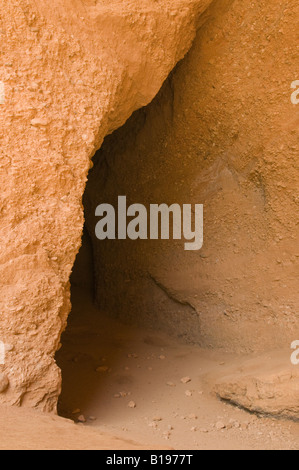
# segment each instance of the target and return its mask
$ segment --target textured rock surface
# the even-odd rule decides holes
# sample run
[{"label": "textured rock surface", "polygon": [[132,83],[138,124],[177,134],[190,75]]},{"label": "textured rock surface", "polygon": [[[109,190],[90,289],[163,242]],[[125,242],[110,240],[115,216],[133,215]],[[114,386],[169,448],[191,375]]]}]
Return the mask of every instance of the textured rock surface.
[{"label": "textured rock surface", "polygon": [[215,387],[215,392],[219,397],[232,403],[245,408],[252,412],[264,414],[269,414],[281,418],[289,418],[298,420],[299,414],[299,374],[298,367],[292,366],[286,367],[289,356],[289,352],[262,356],[253,360],[241,363],[230,371],[231,375],[224,377]]},{"label": "textured rock surface", "polygon": [[0,0],[1,21],[0,26],[1,49],[0,80],[5,84],[5,103],[0,106],[0,127],[1,155],[0,159],[1,211],[0,235],[1,241],[0,264],[0,340],[13,346],[6,354],[5,365],[0,366],[2,372],[8,376],[10,385],[6,392],[0,395],[0,402],[37,407],[46,410],[55,410],[61,379],[54,358],[70,310],[69,279],[73,264],[80,245],[83,222],[82,198],[92,155],[100,145],[105,135],[124,123],[134,110],[148,103],[158,91],[170,71],[189,49],[194,37],[198,18],[211,0],[139,1],[54,0],[48,3],[41,0]]},{"label": "textured rock surface", "polygon": [[0,373],[0,393],[2,393],[6,391],[9,385],[9,381],[6,375],[2,373]]},{"label": "textured rock surface", "polygon": [[152,104],[136,113],[125,126],[107,139],[97,156],[86,195],[88,231],[93,232],[95,224],[94,209],[102,201],[115,203],[119,194],[126,194],[129,203],[180,203],[203,203],[205,207],[204,248],[199,252],[185,252],[182,243],[176,241],[102,242],[94,241],[99,306],[126,319],[164,329],[206,346],[220,347],[237,352],[263,351],[289,346],[299,335],[298,260],[298,193],[299,182],[298,159],[298,107],[291,103],[291,83],[298,78],[298,2],[293,0],[285,4],[278,0],[254,2],[219,0],[213,4],[189,54],[176,69]]}]

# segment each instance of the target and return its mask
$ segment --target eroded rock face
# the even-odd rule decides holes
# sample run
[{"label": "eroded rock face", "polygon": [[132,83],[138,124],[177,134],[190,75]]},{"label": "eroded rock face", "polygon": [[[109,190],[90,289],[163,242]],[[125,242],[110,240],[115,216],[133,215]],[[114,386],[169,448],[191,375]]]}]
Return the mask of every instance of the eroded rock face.
[{"label": "eroded rock face", "polygon": [[194,38],[198,19],[211,0],[198,0],[119,2],[114,1],[18,0],[11,2],[1,0],[1,55],[0,78],[5,88],[5,103],[0,105],[0,125],[1,155],[0,160],[1,192],[0,313],[0,341],[12,346],[6,353],[5,364],[0,366],[1,370],[8,378],[10,386],[0,396],[0,402],[37,407],[49,411],[55,410],[61,379],[54,358],[70,310],[69,279],[73,264],[80,245],[83,222],[82,197],[92,156],[101,143],[105,135],[123,124],[134,110],[149,103],[158,91],[170,71],[189,49]]}]

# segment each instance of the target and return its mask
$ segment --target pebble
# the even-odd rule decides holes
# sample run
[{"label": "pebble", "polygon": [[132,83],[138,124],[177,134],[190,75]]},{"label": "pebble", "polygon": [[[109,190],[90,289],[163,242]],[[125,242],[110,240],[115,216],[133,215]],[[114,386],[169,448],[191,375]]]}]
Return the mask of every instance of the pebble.
[{"label": "pebble", "polygon": [[240,427],[241,427],[242,430],[247,430],[249,426],[248,423],[242,423]]},{"label": "pebble", "polygon": [[187,384],[187,383],[191,382],[191,378],[187,376],[185,378],[184,376],[181,380],[181,381],[183,384]]},{"label": "pebble", "polygon": [[153,421],[158,422],[163,420],[163,418],[161,417],[155,417],[154,416]]},{"label": "pebble", "polygon": [[78,418],[78,422],[82,423],[86,423],[86,419],[85,419],[84,415],[80,415]]},{"label": "pebble", "polygon": [[191,430],[192,432],[196,432],[197,431],[197,427],[192,427]]},{"label": "pebble", "polygon": [[156,429],[157,429],[157,425],[158,426],[156,422],[151,422],[151,424],[150,422],[148,426],[153,428]]},{"label": "pebble", "polygon": [[78,414],[82,411],[79,409],[74,409],[76,410],[72,411],[72,414]]},{"label": "pebble", "polygon": [[97,419],[97,418],[93,416],[89,416],[88,420],[89,419],[91,421],[96,421]]},{"label": "pebble", "polygon": [[191,414],[190,413],[188,417],[190,418],[188,419],[198,419],[198,416],[192,413]]},{"label": "pebble", "polygon": [[231,419],[230,421],[226,426],[227,429],[229,430],[233,428],[234,428],[234,424]]},{"label": "pebble", "polygon": [[215,424],[215,428],[218,430],[222,430],[226,428],[226,425],[222,422],[220,421]]},{"label": "pebble", "polygon": [[175,387],[176,385],[172,382],[167,382],[166,385],[170,387]]},{"label": "pebble", "polygon": [[136,403],[134,401],[130,401],[128,405],[128,407],[132,409],[136,408]]},{"label": "pebble", "polygon": [[161,360],[165,360],[166,358],[166,356],[162,355],[160,355],[159,358]]},{"label": "pebble", "polygon": [[193,393],[192,395],[192,391],[188,390],[186,392],[185,390],[185,395],[188,397],[192,397]]}]

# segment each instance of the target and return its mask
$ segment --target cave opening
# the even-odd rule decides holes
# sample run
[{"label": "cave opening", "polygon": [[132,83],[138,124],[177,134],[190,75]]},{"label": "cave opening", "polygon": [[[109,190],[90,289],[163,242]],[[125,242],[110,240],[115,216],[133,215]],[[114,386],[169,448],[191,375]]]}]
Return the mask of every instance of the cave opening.
[{"label": "cave opening", "polygon": [[[84,196],[85,224],[82,246],[72,274],[72,309],[67,328],[62,337],[62,347],[56,356],[63,378],[59,406],[60,415],[120,437],[161,445],[161,439],[167,439],[174,448],[200,448],[217,430],[217,443],[223,429],[256,423],[245,410],[257,411],[260,403],[244,403],[242,371],[254,370],[252,381],[269,358],[264,356],[256,359],[252,354],[280,348],[293,333],[293,324],[279,320],[280,335],[277,335],[276,306],[279,296],[266,288],[276,276],[276,266],[267,265],[267,276],[265,270],[265,252],[270,253],[269,228],[264,185],[258,157],[251,155],[248,149],[247,118],[242,112],[238,93],[231,99],[231,81],[229,76],[225,84],[215,72],[214,62],[207,65],[202,50],[202,39],[200,35],[188,56],[168,78],[157,97],[147,107],[135,112],[125,125],[106,138],[102,146],[95,156]],[[95,233],[96,222],[95,210],[102,202],[117,207],[118,196],[126,196],[128,204],[203,204],[205,208],[204,244],[200,251],[184,251],[184,240],[97,240]],[[275,354],[271,360],[274,368],[281,365]],[[271,411],[272,404],[267,395],[265,402]],[[230,403],[241,405],[244,409],[232,407]],[[255,139],[255,126],[249,133]],[[233,392],[237,389],[241,391],[236,398]]]},{"label": "cave opening", "polygon": [[[163,182],[168,162],[164,161],[159,149],[167,147],[167,132],[173,118],[173,107],[174,93],[171,74],[154,101],[147,107],[136,111],[124,126],[106,138],[102,146],[95,156],[83,200],[85,220],[81,249],[78,254],[71,278],[71,292],[72,310],[68,322],[68,326],[62,337],[62,346],[56,356],[57,362],[62,371],[62,391],[58,405],[59,415],[91,425],[117,426],[120,430],[127,429],[130,411],[151,405],[152,413],[160,413],[160,401],[166,400],[167,392],[175,390],[175,382],[183,379],[187,360],[189,373],[196,367],[196,359],[190,363],[191,344],[199,343],[200,331],[199,319],[193,306],[168,288],[155,272],[155,266],[169,266],[171,248],[181,258],[187,255],[184,249],[185,240],[98,240],[95,234],[96,219],[95,210],[99,203],[109,203],[115,206],[118,197],[125,194],[129,203],[137,202],[146,204],[152,202],[171,204],[179,194],[174,188],[174,194],[168,195]],[[154,160],[159,170],[156,174],[152,166]],[[196,254],[188,252],[189,258]],[[180,360],[173,360],[178,355]]]}]

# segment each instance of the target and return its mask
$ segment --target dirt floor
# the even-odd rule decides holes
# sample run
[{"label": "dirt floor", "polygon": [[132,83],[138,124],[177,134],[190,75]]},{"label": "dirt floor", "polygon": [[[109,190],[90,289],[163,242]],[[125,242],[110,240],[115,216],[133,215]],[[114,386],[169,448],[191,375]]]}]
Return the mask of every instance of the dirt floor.
[{"label": "dirt floor", "polygon": [[63,346],[57,355],[57,361],[63,372],[63,390],[59,405],[59,414],[75,421],[85,421],[86,433],[92,429],[128,441],[132,441],[154,448],[166,446],[176,449],[299,449],[299,423],[256,416],[217,399],[211,392],[213,379],[224,376],[232,363],[241,359],[219,351],[202,350],[197,346],[181,344],[176,340],[161,333],[126,326],[99,313],[85,294],[78,290],[73,296],[73,311],[69,321],[69,326],[62,339]]},{"label": "dirt floor", "polygon": [[111,450],[115,449],[120,450],[146,450],[148,447],[139,446],[133,442],[123,440],[103,433],[97,430],[85,429],[81,426],[76,425],[71,421],[55,416],[38,412],[32,410],[9,407],[0,407],[0,450],[99,450]]}]

